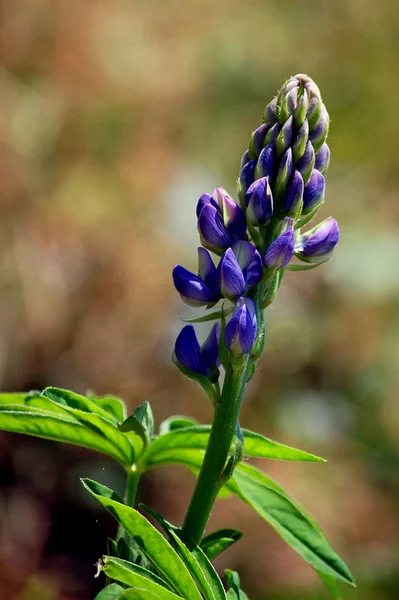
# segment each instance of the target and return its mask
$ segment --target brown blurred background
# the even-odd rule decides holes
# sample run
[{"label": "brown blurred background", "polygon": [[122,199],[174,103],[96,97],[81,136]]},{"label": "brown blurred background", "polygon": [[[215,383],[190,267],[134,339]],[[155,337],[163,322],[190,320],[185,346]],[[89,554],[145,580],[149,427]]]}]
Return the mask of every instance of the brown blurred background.
[{"label": "brown blurred background", "polygon": [[[157,423],[174,412],[209,422],[212,413],[197,387],[178,373],[169,360],[180,317],[189,314],[172,287],[170,271],[176,261],[195,269],[197,239],[194,209],[199,194],[221,184],[233,194],[241,155],[265,105],[288,76],[304,71],[317,80],[333,121],[329,141],[333,153],[323,217],[332,214],[341,224],[342,241],[329,264],[309,273],[288,274],[274,307],[268,310],[269,344],[243,409],[242,423],[271,437],[327,457],[327,465],[294,464],[260,461],[261,466],[291,491],[321,521],[331,541],[351,567],[360,585],[357,590],[343,589],[344,600],[396,600],[399,596],[399,413],[398,400],[399,316],[398,237],[399,123],[399,10],[397,0],[253,0],[245,3],[234,0],[3,0],[1,13],[0,202],[0,388],[5,391],[41,389],[49,385],[121,395],[132,409],[144,399],[151,400]],[[105,550],[107,536],[115,534],[115,523],[82,492],[78,477],[88,475],[120,490],[124,475],[114,464],[89,451],[11,434],[0,434],[0,597],[4,600],[90,600],[103,582],[93,579],[95,561]],[[238,569],[251,600],[321,600],[327,597],[313,572],[250,510],[233,499],[217,504],[209,527],[238,526],[246,536],[220,559],[217,567]],[[194,480],[181,469],[169,468],[144,477],[139,496],[177,524],[181,523]]]}]

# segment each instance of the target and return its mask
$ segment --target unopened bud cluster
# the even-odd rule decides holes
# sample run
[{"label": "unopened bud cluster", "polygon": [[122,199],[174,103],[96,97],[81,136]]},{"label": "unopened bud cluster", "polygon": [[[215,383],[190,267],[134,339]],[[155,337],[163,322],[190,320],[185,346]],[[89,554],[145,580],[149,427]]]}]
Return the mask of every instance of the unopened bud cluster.
[{"label": "unopened bud cluster", "polygon": [[[192,306],[203,306],[210,308],[223,298],[233,304],[224,312],[231,315],[227,325],[222,318],[222,336],[219,324],[215,325],[205,343],[200,347],[192,325],[185,326],[176,340],[175,357],[178,366],[216,382],[220,357],[229,352],[232,361],[251,352],[260,333],[259,312],[273,300],[284,271],[290,264],[294,256],[304,264],[303,268],[310,268],[327,260],[339,239],[338,224],[331,217],[304,234],[299,229],[310,221],[324,202],[325,188],[325,174],[329,165],[330,153],[326,140],[329,128],[329,117],[317,85],[307,75],[295,75],[285,83],[278,94],[266,107],[261,124],[251,135],[248,148],[243,155],[238,182],[238,205],[222,187],[217,187],[212,194],[203,193],[197,204],[197,226],[202,247],[198,248],[198,275],[179,265],[173,269],[174,284],[184,302]],[[209,252],[219,257],[217,264]],[[215,313],[215,319],[220,317],[220,313]]]}]

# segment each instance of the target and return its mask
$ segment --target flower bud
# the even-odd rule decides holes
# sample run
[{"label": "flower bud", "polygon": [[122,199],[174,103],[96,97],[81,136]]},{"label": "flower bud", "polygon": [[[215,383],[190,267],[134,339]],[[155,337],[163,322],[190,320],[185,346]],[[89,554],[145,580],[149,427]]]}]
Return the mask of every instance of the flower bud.
[{"label": "flower bud", "polygon": [[279,122],[282,124],[293,114],[295,110],[297,105],[298,93],[298,87],[295,87],[287,93],[282,100],[279,118]]},{"label": "flower bud", "polygon": [[193,325],[186,325],[177,337],[175,345],[175,356],[181,366],[186,369],[209,378],[211,381],[215,381],[219,375],[217,367],[219,363],[218,354],[218,340],[220,332],[220,327],[217,322],[212,328],[204,343],[200,348]]},{"label": "flower bud", "polygon": [[310,131],[312,131],[319,119],[321,114],[322,108],[322,102],[320,96],[315,94],[311,94],[309,101],[309,107],[307,113],[307,118],[309,125]]},{"label": "flower bud", "polygon": [[306,262],[318,262],[322,258],[327,259],[338,242],[340,234],[338,224],[331,216],[312,229],[299,237],[295,247],[295,253],[297,257]]},{"label": "flower bud", "polygon": [[325,186],[325,179],[323,175],[318,171],[314,169],[311,176],[309,180],[306,184],[304,189],[303,200],[303,208],[302,213],[307,214],[314,211],[317,208],[324,202]]},{"label": "flower bud", "polygon": [[252,133],[250,138],[249,145],[249,152],[250,156],[254,159],[258,157],[264,147],[264,143],[265,137],[269,127],[264,123],[263,123]]},{"label": "flower bud", "polygon": [[302,176],[305,183],[306,184],[310,177],[312,173],[314,167],[315,161],[315,153],[311,142],[309,140],[306,145],[305,151],[302,157],[298,162],[296,167],[300,172]]},{"label": "flower bud", "polygon": [[325,141],[317,152],[315,156],[315,163],[314,167],[323,174],[327,171],[329,165],[330,159],[330,151],[328,146]]},{"label": "flower bud", "polygon": [[322,104],[319,118],[316,124],[310,132],[309,138],[314,148],[315,152],[320,148],[325,141],[327,137],[329,129],[329,116],[324,104]]},{"label": "flower bud", "polygon": [[255,307],[253,301],[248,298],[239,298],[236,303],[233,314],[225,329],[224,338],[225,345],[235,357],[242,356],[250,352],[255,340],[257,331],[257,327]]},{"label": "flower bud", "polygon": [[276,114],[276,104],[277,98],[275,97],[266,107],[263,114],[262,121],[264,123],[269,126],[271,126],[275,123],[277,119]]},{"label": "flower bud", "polygon": [[238,190],[238,194],[240,201],[242,208],[243,206],[243,201],[245,194],[247,190],[253,182],[255,178],[255,169],[257,165],[257,160],[250,160],[242,166],[239,177],[237,186]]},{"label": "flower bud", "polygon": [[256,166],[255,175],[256,179],[269,176],[273,174],[274,169],[276,161],[275,150],[275,144],[270,144],[265,146],[261,152]]},{"label": "flower bud", "polygon": [[229,247],[236,241],[245,237],[247,225],[245,215],[242,210],[229,196],[223,188],[219,187],[213,191],[212,196],[206,195],[202,195],[197,205],[198,225],[202,245],[218,254],[220,254]]},{"label": "flower bud", "polygon": [[275,143],[280,131],[281,127],[279,123],[275,123],[267,132],[264,140],[264,144],[265,146],[269,144]]},{"label": "flower bud", "polygon": [[273,201],[272,192],[267,177],[263,177],[255,181],[248,189],[245,198],[245,203],[247,207],[247,216],[253,226],[262,226],[267,224],[271,219],[273,212]]},{"label": "flower bud", "polygon": [[286,218],[285,220],[288,226],[286,230],[270,245],[264,257],[264,263],[266,267],[270,269],[275,268],[280,269],[286,267],[292,258],[294,251],[294,235],[293,218]]},{"label": "flower bud", "polygon": [[240,169],[242,169],[247,163],[251,161],[250,155],[248,150],[246,150],[243,155],[241,161],[240,165]]},{"label": "flower bud", "polygon": [[308,95],[306,90],[304,90],[302,95],[299,97],[298,101],[297,106],[294,113],[294,125],[298,130],[302,126],[305,121],[307,112],[309,107],[309,102]]},{"label": "flower bud", "polygon": [[284,197],[283,208],[281,212],[284,215],[294,217],[301,213],[303,197],[304,188],[304,184],[303,179],[300,173],[296,170],[293,175],[292,180],[288,186]]},{"label": "flower bud", "polygon": [[225,252],[218,266],[218,271],[221,291],[224,297],[231,298],[235,298],[242,295],[247,291],[259,283],[262,277],[262,261],[258,252],[250,242],[244,241],[239,241]]},{"label": "flower bud", "polygon": [[304,154],[308,140],[309,134],[309,129],[308,122],[304,121],[303,125],[300,128],[296,136],[295,140],[293,144],[293,153],[294,163],[297,164]]},{"label": "flower bud", "polygon": [[281,198],[287,186],[292,175],[293,170],[293,166],[292,149],[288,148],[281,159],[280,162],[277,173],[275,187],[274,189],[277,200]]},{"label": "flower bud", "polygon": [[293,131],[293,118],[291,115],[284,124],[281,129],[276,139],[276,148],[278,156],[282,156],[289,147],[291,143],[292,139]]},{"label": "flower bud", "polygon": [[205,306],[216,303],[220,299],[221,295],[218,280],[218,275],[217,270],[210,256],[208,251],[203,248],[198,248],[198,276],[192,273],[180,265],[175,266],[172,273],[175,287],[184,302],[191,306]]}]

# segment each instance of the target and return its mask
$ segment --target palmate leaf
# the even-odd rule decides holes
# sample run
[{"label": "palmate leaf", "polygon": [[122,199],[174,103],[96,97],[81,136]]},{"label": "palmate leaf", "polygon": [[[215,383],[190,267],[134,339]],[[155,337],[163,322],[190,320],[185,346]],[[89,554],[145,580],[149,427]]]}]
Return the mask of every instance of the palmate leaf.
[{"label": "palmate leaf", "polygon": [[[266,521],[272,526],[275,530],[297,553],[316,570],[336,579],[340,579],[350,584],[354,584],[353,578],[345,564],[331,547],[320,527],[301,505],[293,500],[278,484],[250,464],[241,463],[236,467],[233,477],[226,483],[225,488],[239,497],[250,506]],[[171,449],[150,457],[149,465],[164,464],[181,464],[193,471],[199,471],[204,455],[204,450],[189,448],[180,449]]]},{"label": "palmate leaf", "polygon": [[123,527],[126,532],[133,537],[149,560],[153,563],[157,570],[173,589],[178,594],[187,600],[202,600],[199,592],[186,566],[179,556],[163,536],[137,511],[116,500],[114,492],[108,488],[92,480],[86,479],[82,480],[84,486],[116,519]]},{"label": "palmate leaf", "polygon": [[167,522],[160,514],[144,505],[140,506],[157,521],[168,535],[171,543],[178,553],[186,565],[191,574],[196,581],[205,599],[206,600],[227,600],[222,583],[213,566],[200,547],[195,544],[184,539],[181,531],[176,527]]},{"label": "palmate leaf", "polygon": [[[196,425],[198,426],[187,427],[168,432],[154,440],[147,450],[144,459],[145,462],[153,463],[154,459],[160,454],[164,455],[169,450],[183,448],[191,448],[206,449],[209,437],[211,426],[207,425]],[[288,460],[324,462],[323,459],[307,452],[278,443],[263,436],[242,428],[244,439],[244,451],[246,456],[251,457]]]},{"label": "palmate leaf", "polygon": [[104,565],[102,571],[111,579],[115,580],[132,588],[144,589],[157,595],[160,600],[175,600],[183,597],[175,594],[170,588],[166,586],[164,581],[150,571],[130,562],[112,557],[104,556],[103,559]]}]

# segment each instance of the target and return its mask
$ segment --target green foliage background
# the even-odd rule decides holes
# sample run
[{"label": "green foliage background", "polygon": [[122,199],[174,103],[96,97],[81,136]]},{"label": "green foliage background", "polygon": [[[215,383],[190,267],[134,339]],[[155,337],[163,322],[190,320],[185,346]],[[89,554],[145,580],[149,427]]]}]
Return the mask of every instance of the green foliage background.
[{"label": "green foliage background", "polygon": [[[122,395],[132,409],[146,399],[151,400],[158,423],[172,413],[186,414],[208,423],[212,412],[192,382],[185,381],[168,359],[180,324],[174,315],[189,316],[172,288],[170,270],[176,261],[193,268],[196,258],[195,202],[199,194],[220,184],[233,194],[240,157],[265,105],[287,76],[303,71],[319,84],[332,119],[329,141],[332,153],[323,218],[332,214],[341,224],[342,240],[332,260],[320,270],[287,275],[276,305],[269,312],[269,344],[261,368],[251,386],[242,416],[243,425],[286,443],[328,458],[326,465],[272,463],[267,471],[314,513],[360,583],[358,590],[343,590],[343,599],[394,600],[399,596],[398,543],[399,499],[398,320],[399,280],[397,273],[398,239],[398,103],[399,13],[396,0],[249,1],[139,1],[21,0],[3,3],[0,132],[1,191],[0,212],[0,387],[6,391],[56,386]],[[3,433],[0,437],[0,535],[0,597],[11,600],[91,598],[91,566],[105,548],[84,555],[60,540],[62,551],[49,543],[62,494],[87,513],[75,533],[110,527],[77,488],[80,474],[102,479],[110,487],[121,485],[122,476],[94,454]],[[216,565],[240,570],[243,587],[252,600],[320,600],[323,593],[312,571],[247,509],[228,499],[216,506],[210,528],[242,525],[246,535]],[[179,525],[194,479],[175,468],[148,475],[140,491],[141,499]]]}]

